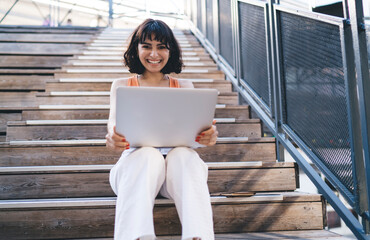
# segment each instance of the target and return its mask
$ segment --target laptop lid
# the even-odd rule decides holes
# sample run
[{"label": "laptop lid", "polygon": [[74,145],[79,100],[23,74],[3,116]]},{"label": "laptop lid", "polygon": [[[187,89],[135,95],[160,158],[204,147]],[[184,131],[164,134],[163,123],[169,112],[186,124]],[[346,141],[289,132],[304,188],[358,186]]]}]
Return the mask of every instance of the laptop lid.
[{"label": "laptop lid", "polygon": [[218,91],[214,89],[163,88],[154,87],[117,87],[116,110],[116,131],[125,136],[131,147],[151,146],[152,147],[171,147],[184,146],[195,147],[200,145],[194,141],[196,137],[201,131],[208,129],[212,125],[217,101]]}]

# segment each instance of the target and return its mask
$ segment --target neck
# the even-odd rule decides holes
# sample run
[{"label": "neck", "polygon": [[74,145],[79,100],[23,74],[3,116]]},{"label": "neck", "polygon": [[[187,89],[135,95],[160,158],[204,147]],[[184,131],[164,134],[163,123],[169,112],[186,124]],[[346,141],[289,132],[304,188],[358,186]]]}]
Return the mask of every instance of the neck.
[{"label": "neck", "polygon": [[166,80],[166,75],[162,73],[149,73],[145,72],[140,76],[141,80],[143,80],[148,83],[151,84],[155,85],[159,85],[161,81]]}]

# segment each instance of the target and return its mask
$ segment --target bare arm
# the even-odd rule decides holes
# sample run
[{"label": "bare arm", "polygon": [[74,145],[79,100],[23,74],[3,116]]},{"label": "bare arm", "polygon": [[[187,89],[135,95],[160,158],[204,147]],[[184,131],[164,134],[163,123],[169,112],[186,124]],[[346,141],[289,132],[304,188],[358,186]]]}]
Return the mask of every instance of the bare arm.
[{"label": "bare arm", "polygon": [[110,95],[110,109],[108,122],[107,127],[106,144],[107,148],[111,149],[118,152],[121,152],[129,148],[129,144],[126,140],[124,136],[119,134],[115,131],[116,121],[116,91],[119,86],[126,86],[127,84],[127,79],[118,79],[113,81],[111,88]]}]

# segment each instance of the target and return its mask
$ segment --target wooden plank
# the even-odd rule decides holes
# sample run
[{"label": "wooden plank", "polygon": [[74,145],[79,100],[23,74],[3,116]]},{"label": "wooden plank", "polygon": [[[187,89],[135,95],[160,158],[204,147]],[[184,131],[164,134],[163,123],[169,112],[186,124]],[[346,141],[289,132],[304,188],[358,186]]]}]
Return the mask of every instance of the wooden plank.
[{"label": "wooden plank", "polygon": [[[7,68],[4,68],[0,69],[0,75],[7,75],[11,74],[24,75],[29,75],[33,74],[40,75],[52,75],[55,73],[59,72],[61,70],[55,69],[19,69]],[[32,55],[31,53],[30,55]]]},{"label": "wooden plank", "polygon": [[[110,169],[102,170],[92,170],[88,171],[80,170],[59,170],[55,166],[49,170],[44,171],[33,169],[29,172],[24,172],[20,169],[16,172],[0,172],[0,186],[3,190],[0,199],[26,199],[74,197],[93,197],[116,196],[110,188],[109,177],[109,173]],[[250,168],[246,167],[238,169],[228,169],[230,164],[228,162],[223,169],[214,169],[210,168],[209,172],[208,183],[210,194],[242,192],[291,191],[296,190],[295,168],[290,166],[286,167],[282,164],[275,163],[274,165],[255,167]]]},{"label": "wooden plank", "polygon": [[[116,73],[93,73],[95,74],[87,73],[55,73],[55,77],[56,79],[65,78],[119,78],[130,77],[134,75],[132,74]],[[216,72],[212,73],[200,74],[188,73],[172,74],[170,75],[176,78],[204,78],[208,79],[211,78],[217,80],[225,80],[225,75],[221,72]]]},{"label": "wooden plank", "polygon": [[[38,239],[57,238],[78,238],[113,237],[114,213],[115,210],[113,206],[96,206],[97,207],[74,208],[28,209],[5,209],[0,212],[0,216],[1,235],[7,239],[17,239],[34,238],[36,235]],[[213,205],[215,232],[221,233],[290,230],[323,229],[323,217],[321,209],[321,202],[282,202],[280,203],[259,203],[235,204],[229,205],[225,204],[217,205]],[[154,209],[154,217],[155,227],[157,235],[173,235],[181,233],[181,226],[176,211],[175,206],[171,205],[167,206],[160,206],[156,205]],[[68,231],[64,231],[67,227]]]},{"label": "wooden plank", "polygon": [[[82,103],[90,105],[100,105],[109,104],[110,101],[109,96],[72,96],[74,97],[68,96],[51,96],[39,94],[38,95],[37,99],[33,99],[33,102],[37,102],[40,105],[54,105],[52,104],[59,105],[65,105]],[[225,104],[234,105],[238,104],[238,96],[236,95],[224,94],[218,96],[217,104]],[[0,97],[1,100],[3,98],[1,97]]]},{"label": "wooden plank", "polygon": [[[34,120],[49,119],[49,120],[56,119],[54,120],[61,119],[108,119],[109,115],[109,109],[82,109],[78,110],[28,110],[22,111],[22,120]],[[249,111],[250,111],[248,106],[243,107],[235,106],[237,107],[231,106],[221,109],[216,109],[215,114],[215,118],[221,118],[232,117],[238,120],[244,120],[249,119]]]},{"label": "wooden plank", "polygon": [[8,121],[17,121],[21,120],[22,115],[21,112],[16,112],[4,113],[0,112],[0,132],[6,132],[7,124]]},{"label": "wooden plank", "polygon": [[0,54],[26,55],[24,54],[31,55],[55,55],[68,56],[80,53],[80,49],[85,45],[81,44],[58,44],[38,43],[14,43],[0,42]]},{"label": "wooden plank", "polygon": [[0,110],[19,110],[24,109],[31,108],[35,109],[39,105],[36,98],[36,93],[34,92],[2,92],[0,95]]},{"label": "wooden plank", "polygon": [[20,56],[14,55],[3,55],[0,59],[0,67],[5,68],[60,68],[63,64],[67,62],[68,58],[67,56],[26,56],[18,55]]},{"label": "wooden plank", "polygon": [[[323,239],[348,240],[353,238],[344,237],[336,233],[331,232],[326,230],[301,230],[297,231],[289,231],[267,232],[240,233],[220,234],[215,234],[215,240],[251,240],[249,239],[258,240],[268,240],[277,239],[282,240],[295,239],[314,240]],[[181,236],[162,236],[158,239],[163,240],[181,240]],[[103,239],[93,239],[96,240],[113,240],[113,238],[105,238]]]},{"label": "wooden plank", "polygon": [[[49,140],[72,139],[103,139],[107,132],[106,125],[64,125],[30,126],[13,126],[8,124],[7,133],[7,141],[22,140]],[[245,122],[249,120],[244,120],[244,123],[216,123],[219,134],[219,137],[261,137],[261,124],[259,121]]]},{"label": "wooden plank", "polygon": [[93,36],[94,35],[80,34],[68,34],[59,33],[61,34],[39,33],[35,34],[27,33],[9,33],[7,34],[0,34],[0,42],[33,42],[38,43],[42,42],[51,43],[80,43],[84,44],[89,41]]},{"label": "wooden plank", "polygon": [[47,81],[51,81],[53,80],[53,76],[33,75],[0,75],[0,89],[5,90],[45,90],[45,84]]},{"label": "wooden plank", "polygon": [[[109,91],[111,87],[111,81],[105,80],[107,82],[96,82],[92,80],[89,82],[48,82],[46,85],[46,92],[57,91]],[[221,92],[231,92],[232,88],[231,83],[226,81],[218,80],[219,81],[207,82],[193,82],[195,88],[212,88],[216,89]]]},{"label": "wooden plank", "polygon": [[[13,166],[35,166],[58,165],[79,165],[102,164],[115,164],[118,160],[121,154],[113,152],[107,149],[104,143],[99,146],[80,145],[74,146],[34,146],[30,147],[22,146],[16,146],[0,147],[0,167]],[[217,144],[211,147],[201,148],[196,149],[201,158],[206,162],[226,162],[230,161],[234,162],[251,161],[276,162],[275,142],[252,142],[242,144],[238,143],[230,144]]]},{"label": "wooden plank", "polygon": [[34,27],[24,26],[1,26],[0,29],[0,33],[24,33],[39,34],[43,33],[50,34],[83,34],[92,35],[96,34],[100,32],[100,29],[96,28],[82,27],[71,27],[65,28],[57,27],[59,28],[50,27],[46,27],[38,26]]}]

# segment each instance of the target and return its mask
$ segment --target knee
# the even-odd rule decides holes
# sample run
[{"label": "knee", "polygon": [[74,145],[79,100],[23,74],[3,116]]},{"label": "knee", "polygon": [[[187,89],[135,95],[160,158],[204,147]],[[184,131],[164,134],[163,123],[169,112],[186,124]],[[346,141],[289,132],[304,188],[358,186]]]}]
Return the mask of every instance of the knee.
[{"label": "knee", "polygon": [[167,167],[169,168],[172,166],[176,167],[180,167],[183,169],[192,168],[197,166],[201,166],[201,168],[207,167],[207,166],[199,156],[197,152],[194,149],[185,147],[179,147],[172,149],[168,154],[166,159],[167,161]]},{"label": "knee", "polygon": [[164,167],[164,158],[160,151],[155,148],[151,147],[143,147],[141,148],[136,150],[132,155],[132,159],[135,163],[133,164],[138,165],[143,165],[153,167],[153,168],[157,166],[161,168]]}]

